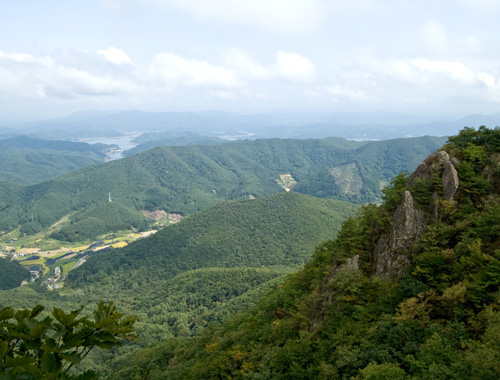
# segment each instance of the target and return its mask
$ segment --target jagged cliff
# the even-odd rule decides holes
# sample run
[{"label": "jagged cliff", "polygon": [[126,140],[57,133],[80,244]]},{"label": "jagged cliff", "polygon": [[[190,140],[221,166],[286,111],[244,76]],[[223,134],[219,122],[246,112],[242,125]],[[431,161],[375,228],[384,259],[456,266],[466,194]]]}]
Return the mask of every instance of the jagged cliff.
[{"label": "jagged cliff", "polygon": [[[400,203],[392,216],[391,225],[388,231],[380,236],[374,251],[374,258],[375,264],[374,275],[386,279],[394,279],[401,278],[405,271],[413,262],[414,253],[412,246],[420,237],[424,231],[426,225],[429,221],[423,209],[417,205],[410,190],[405,190]],[[432,196],[430,204],[426,205],[427,208],[432,208],[433,212],[430,222],[440,220],[443,216],[440,210],[441,200],[452,202],[459,188],[459,179],[456,167],[459,161],[456,157],[451,158],[447,152],[440,151],[430,155],[427,159],[423,161],[409,177],[406,186],[410,188],[418,181],[422,181],[427,188],[432,190]]]},{"label": "jagged cliff", "polygon": [[419,238],[424,230],[425,224],[425,216],[423,211],[417,208],[413,197],[407,189],[403,195],[403,199],[393,215],[390,230],[380,237],[374,250],[375,276],[388,279],[393,279],[400,278],[411,264],[413,257],[411,249],[412,244]]},{"label": "jagged cliff", "polygon": [[336,240],[319,245],[311,261],[261,301],[257,307],[220,326],[214,326],[198,338],[186,340],[171,340],[160,346],[138,353],[114,373],[115,378],[210,379],[410,379],[500,379],[500,190],[500,129],[467,128],[451,138],[442,150],[429,156],[410,176],[399,175],[384,193],[384,203],[379,206],[369,205],[362,208],[356,217],[348,220]]}]

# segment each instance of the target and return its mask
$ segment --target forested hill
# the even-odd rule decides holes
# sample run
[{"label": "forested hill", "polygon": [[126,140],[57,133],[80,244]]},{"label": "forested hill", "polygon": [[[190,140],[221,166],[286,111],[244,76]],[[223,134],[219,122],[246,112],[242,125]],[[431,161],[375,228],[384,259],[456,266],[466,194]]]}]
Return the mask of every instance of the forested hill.
[{"label": "forested hill", "polygon": [[217,137],[205,136],[190,132],[148,132],[132,140],[139,145],[124,152],[124,156],[129,156],[152,148],[158,146],[173,146],[196,145],[220,145],[229,141]]},{"label": "forested hill", "polygon": [[119,284],[120,290],[130,288],[135,281],[151,287],[158,287],[159,283],[185,271],[202,268],[268,267],[272,266],[297,267],[309,259],[312,250],[317,243],[335,236],[342,221],[353,214],[357,206],[341,201],[320,199],[296,193],[281,193],[268,197],[254,200],[225,202],[189,217],[174,225],[162,230],[150,237],[139,240],[120,250],[99,254],[68,275],[68,283],[75,288],[80,288],[88,284],[92,285],[113,283],[114,287]]},{"label": "forested hill", "polygon": [[7,154],[14,151],[22,149],[46,149],[58,151],[88,152],[92,152],[104,158],[104,155],[101,150],[107,145],[103,144],[90,144],[82,142],[78,142],[57,140],[48,140],[31,137],[24,135],[20,135],[18,136],[7,139],[0,140],[1,154]]},{"label": "forested hill", "polygon": [[78,169],[91,164],[100,163],[104,162],[105,158],[104,150],[109,146],[103,144],[95,144],[91,145],[83,142],[59,141],[43,140],[22,135],[11,138],[0,140],[0,179],[24,185],[30,185],[38,183],[46,179],[58,176],[70,171]]},{"label": "forested hill", "polygon": [[[307,261],[317,243],[335,237],[343,220],[355,213],[359,206],[336,200],[320,199],[292,192],[283,192],[267,197],[253,200],[224,202],[187,218],[146,238],[137,241],[124,248],[98,253],[81,266],[69,272],[63,289],[48,292],[35,284],[0,293],[2,303],[14,307],[33,307],[37,302],[49,307],[55,306],[70,310],[102,300],[113,301],[121,311],[138,316],[137,332],[141,337],[139,344],[144,347],[173,336],[192,335],[211,321],[222,321],[255,303],[257,299],[279,283],[285,274],[295,271]],[[112,365],[98,354],[88,362],[102,372],[112,371]],[[114,359],[123,359],[124,353],[139,348],[135,345],[113,353]]]},{"label": "forested hill", "polygon": [[[10,258],[0,258],[0,290],[11,289],[20,286],[23,280],[29,280],[30,276],[28,270],[24,268],[16,262],[10,261]],[[0,305],[3,303],[0,301]]]},{"label": "forested hill", "polygon": [[[359,143],[338,138],[330,138],[318,140],[281,140],[277,139],[233,142],[217,146],[158,147],[121,160],[90,166],[38,184],[24,188],[19,202],[13,201],[0,220],[0,230],[7,230],[24,224],[26,233],[36,232],[53,224],[73,211],[80,212],[108,199],[108,192],[122,208],[136,211],[161,209],[171,213],[191,214],[207,208],[225,200],[267,196],[282,191],[284,186],[292,187],[294,191],[325,198],[333,198],[360,203],[377,200],[381,196],[380,189],[395,175],[404,170],[413,170],[424,157],[443,143],[444,138],[430,137]],[[0,187],[0,199],[5,197]]]},{"label": "forested hill", "polygon": [[384,191],[384,204],[364,206],[355,218],[347,220],[336,240],[319,245],[310,263],[261,300],[258,306],[220,326],[213,326],[196,339],[170,340],[160,346],[141,351],[113,374],[112,378],[185,379],[209,379],[220,378],[243,379],[410,379],[500,379],[500,287],[500,129],[490,130],[482,127],[477,131],[467,128],[448,140],[442,151],[429,156],[410,177],[400,175],[393,180],[392,187]]}]

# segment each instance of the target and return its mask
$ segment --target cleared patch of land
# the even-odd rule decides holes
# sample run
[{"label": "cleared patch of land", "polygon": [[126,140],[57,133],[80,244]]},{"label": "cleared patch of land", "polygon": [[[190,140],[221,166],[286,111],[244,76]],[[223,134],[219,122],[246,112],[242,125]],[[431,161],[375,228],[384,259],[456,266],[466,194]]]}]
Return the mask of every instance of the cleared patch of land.
[{"label": "cleared patch of land", "polygon": [[291,174],[282,174],[278,176],[280,177],[280,179],[276,181],[282,186],[284,190],[288,192],[292,190],[293,188],[297,183],[297,181],[293,178]]}]

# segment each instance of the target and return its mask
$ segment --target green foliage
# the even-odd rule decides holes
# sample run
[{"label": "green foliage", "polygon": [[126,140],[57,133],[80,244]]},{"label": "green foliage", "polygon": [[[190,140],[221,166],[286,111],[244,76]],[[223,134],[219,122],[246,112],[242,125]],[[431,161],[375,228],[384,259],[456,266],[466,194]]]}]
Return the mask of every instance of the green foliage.
[{"label": "green foliage", "polygon": [[[226,202],[187,218],[125,248],[97,254],[80,267],[70,272],[61,292],[44,292],[35,286],[19,288],[0,294],[0,299],[8,300],[10,304],[26,307],[33,305],[34,300],[48,306],[71,308],[103,299],[113,301],[124,311],[139,317],[136,327],[142,348],[173,336],[190,336],[197,333],[208,324],[225,321],[236,313],[256,304],[261,297],[282,282],[285,276],[308,260],[315,245],[320,241],[334,238],[343,220],[354,213],[358,206],[339,201],[320,199],[296,193],[282,193],[255,200]],[[106,373],[112,373],[115,363],[124,360],[123,356],[139,347],[128,345],[110,353],[89,355],[89,365]]]},{"label": "green foliage", "polygon": [[104,162],[105,155],[102,152],[103,148],[95,145],[90,145],[86,143],[66,141],[54,141],[37,139],[26,136],[18,136],[10,139],[0,140],[0,176],[5,180],[17,183],[23,185],[30,185],[38,183],[46,179],[58,176],[70,171],[92,164]]},{"label": "green foliage", "polygon": [[477,131],[474,128],[466,127],[460,131],[458,135],[449,137],[448,141],[450,145],[452,145],[461,150],[462,150],[464,155],[467,155],[468,148],[473,145],[476,146],[482,146],[487,149],[488,153],[500,151],[500,128],[498,127],[491,129],[484,126],[480,126]]},{"label": "green foliage", "polygon": [[135,229],[139,230],[147,228],[147,223],[143,215],[136,211],[121,206],[114,202],[99,202],[98,204],[90,207],[86,210],[73,217],[70,224],[53,233],[51,237],[60,240],[71,242],[86,241],[93,240],[98,236],[110,232],[121,230]]},{"label": "green foliage", "polygon": [[38,221],[34,221],[32,222],[28,222],[22,225],[20,229],[20,234],[23,235],[33,235],[43,230],[45,228]]},{"label": "green foliage", "polygon": [[[500,377],[500,321],[498,308],[500,289],[500,196],[497,165],[500,145],[495,144],[498,131],[481,128],[477,131],[467,129],[445,147],[457,167],[460,185],[453,199],[445,203],[442,198],[442,168],[434,166],[435,173],[405,181],[402,175],[394,181],[392,187],[384,191],[385,203],[380,206],[363,207],[356,216],[345,223],[336,240],[319,244],[313,257],[302,270],[292,275],[260,301],[258,305],[221,325],[213,325],[196,338],[171,340],[158,348],[161,358],[154,355],[155,349],[134,354],[126,370],[122,366],[116,372],[118,379],[146,376],[151,379],[205,379],[220,378],[243,379],[312,379],[321,378],[344,379],[496,379]],[[411,259],[406,275],[383,282],[372,274],[371,266],[376,244],[390,229],[391,216],[400,203],[400,197],[406,189],[410,191],[425,214],[427,223],[423,233],[411,248]]]},{"label": "green foliage", "polygon": [[[46,228],[61,220],[65,216],[83,214],[90,208],[106,200],[110,191],[114,202],[132,211],[161,209],[171,213],[179,213],[185,216],[206,209],[226,200],[238,200],[271,195],[283,191],[277,181],[280,175],[289,174],[298,182],[293,191],[324,198],[333,198],[362,204],[379,199],[381,183],[386,183],[394,176],[403,171],[412,169],[429,153],[439,147],[442,142],[439,138],[422,137],[411,139],[401,139],[363,143],[357,143],[337,138],[330,138],[318,140],[283,140],[275,139],[231,142],[215,146],[157,147],[124,159],[87,167],[35,185],[14,189],[10,186],[0,186],[0,201],[7,201],[10,207],[0,222],[0,229],[8,230],[27,223],[36,222]],[[74,231],[67,233],[63,231],[63,235],[74,235]]]},{"label": "green foliage", "polygon": [[50,316],[42,317],[43,306],[37,305],[33,309],[17,310],[7,307],[0,309],[0,369],[5,379],[52,379],[56,378],[71,379],[97,379],[97,372],[87,371],[79,375],[72,375],[69,371],[84,359],[94,347],[109,349],[121,345],[120,339],[136,339],[133,327],[136,317],[124,317],[124,314],[118,313],[113,303],[99,302],[93,321],[86,316],[80,316],[83,306],[66,314],[62,309],[54,308]]},{"label": "green foliage", "polygon": [[382,191],[383,196],[382,198],[384,202],[385,207],[390,210],[395,210],[400,203],[401,197],[406,189],[406,186],[408,175],[406,172],[404,172],[397,175],[391,182],[391,186],[385,187]]},{"label": "green foliage", "polygon": [[405,371],[396,364],[386,363],[379,364],[371,363],[361,371],[361,379],[366,380],[401,380],[405,379],[406,375]]},{"label": "green foliage", "polygon": [[158,232],[150,238],[137,241],[119,251],[104,253],[89,259],[86,265],[70,273],[67,279],[76,287],[88,282],[101,282],[104,277],[113,276],[113,283],[128,287],[133,279],[142,278],[148,282],[155,278],[170,278],[186,270],[207,267],[228,267],[297,266],[303,264],[318,241],[329,239],[335,236],[338,227],[346,217],[351,215],[357,207],[340,201],[318,199],[295,193],[281,193],[270,197],[242,202],[227,202],[185,219],[181,222]]},{"label": "green foliage", "polygon": [[409,191],[410,191],[415,201],[420,205],[427,206],[431,204],[432,197],[432,193],[430,187],[431,185],[427,183],[426,179],[417,178],[412,181],[414,182],[409,186]]}]

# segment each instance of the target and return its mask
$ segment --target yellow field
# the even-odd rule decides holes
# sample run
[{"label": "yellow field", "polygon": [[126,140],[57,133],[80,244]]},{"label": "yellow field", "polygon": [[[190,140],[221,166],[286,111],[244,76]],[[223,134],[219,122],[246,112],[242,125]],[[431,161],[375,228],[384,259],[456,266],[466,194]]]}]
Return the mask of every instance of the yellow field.
[{"label": "yellow field", "polygon": [[124,247],[128,245],[127,242],[123,241],[113,244],[112,245],[113,248],[120,248]]}]

